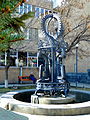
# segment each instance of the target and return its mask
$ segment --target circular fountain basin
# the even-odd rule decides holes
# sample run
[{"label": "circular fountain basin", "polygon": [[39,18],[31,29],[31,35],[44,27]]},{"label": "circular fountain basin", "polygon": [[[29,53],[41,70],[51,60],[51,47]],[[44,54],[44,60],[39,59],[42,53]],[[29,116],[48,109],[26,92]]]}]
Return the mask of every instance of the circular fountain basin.
[{"label": "circular fountain basin", "polygon": [[70,94],[66,97],[62,97],[54,96],[50,97],[52,96],[43,96],[39,97],[41,96],[38,97],[37,95],[31,95],[31,103],[38,104],[63,104],[75,102],[76,98],[75,95],[72,95]]},{"label": "circular fountain basin", "polygon": [[76,103],[64,104],[35,104],[31,103],[31,97],[29,96],[33,95],[35,90],[20,90],[22,91],[9,92],[1,96],[0,101],[1,106],[7,109],[14,111],[25,113],[40,115],[46,115],[53,116],[51,115],[56,116],[54,115],[58,116],[73,115],[90,114],[90,92],[86,91],[76,90],[70,90],[70,93],[74,95],[76,95]]}]

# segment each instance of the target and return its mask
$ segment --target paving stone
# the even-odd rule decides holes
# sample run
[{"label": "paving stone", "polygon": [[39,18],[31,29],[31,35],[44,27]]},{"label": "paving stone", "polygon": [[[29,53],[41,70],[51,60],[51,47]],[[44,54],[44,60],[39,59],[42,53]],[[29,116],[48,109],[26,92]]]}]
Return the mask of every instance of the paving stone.
[{"label": "paving stone", "polygon": [[28,120],[28,117],[26,117],[22,115],[17,114],[13,112],[6,110],[2,108],[0,108],[0,120]]}]

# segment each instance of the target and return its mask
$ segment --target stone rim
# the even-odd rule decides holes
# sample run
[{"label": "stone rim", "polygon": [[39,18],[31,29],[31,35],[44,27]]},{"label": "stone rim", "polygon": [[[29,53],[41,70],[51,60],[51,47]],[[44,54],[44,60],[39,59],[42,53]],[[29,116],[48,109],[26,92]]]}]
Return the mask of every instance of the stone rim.
[{"label": "stone rim", "polygon": [[[9,92],[1,96],[1,99],[0,99],[2,107],[10,110],[19,112],[32,114],[39,115],[49,115],[53,116],[52,115],[56,116],[75,115],[90,114],[90,101],[85,102],[81,103],[70,104],[60,105],[51,105],[37,104],[27,103],[19,101],[13,98],[14,95],[20,93],[28,91],[33,91],[31,90],[19,90],[21,91]],[[87,93],[88,94],[90,95],[90,92]],[[86,93],[86,91],[84,92]],[[34,92],[34,89],[33,90]]]}]

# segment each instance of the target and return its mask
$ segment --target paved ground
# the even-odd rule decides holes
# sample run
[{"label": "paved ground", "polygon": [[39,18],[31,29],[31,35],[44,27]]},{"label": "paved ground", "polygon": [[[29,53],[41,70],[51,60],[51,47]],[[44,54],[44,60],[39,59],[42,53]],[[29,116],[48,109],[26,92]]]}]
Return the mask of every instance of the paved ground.
[{"label": "paved ground", "polygon": [[2,108],[0,108],[0,120],[29,120],[29,118],[25,116],[21,115],[18,114],[10,111],[5,110]]},{"label": "paved ground", "polygon": [[85,115],[71,116],[46,116],[38,115],[34,115],[24,114],[20,113],[20,114],[25,116],[28,117],[28,120],[90,120],[90,115]]},{"label": "paved ground", "polygon": [[21,113],[13,112],[5,110],[1,108],[0,109],[0,120],[90,120],[90,115],[86,115],[72,116],[47,116],[37,115],[33,115]]}]

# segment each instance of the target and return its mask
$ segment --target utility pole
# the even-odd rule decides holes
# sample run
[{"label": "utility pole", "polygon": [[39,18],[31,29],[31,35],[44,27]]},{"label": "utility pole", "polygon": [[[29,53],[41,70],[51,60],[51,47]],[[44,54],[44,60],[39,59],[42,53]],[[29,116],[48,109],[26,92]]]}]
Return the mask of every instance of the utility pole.
[{"label": "utility pole", "polygon": [[[77,77],[78,69],[78,44],[76,44],[76,60],[75,69],[76,75]],[[77,88],[77,83],[78,81],[76,79],[76,86]]]}]

